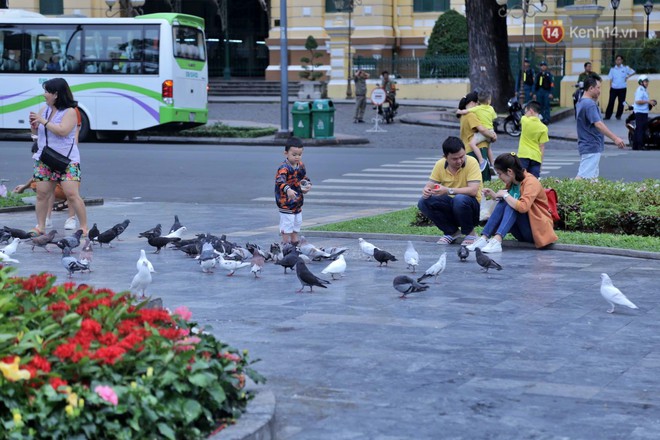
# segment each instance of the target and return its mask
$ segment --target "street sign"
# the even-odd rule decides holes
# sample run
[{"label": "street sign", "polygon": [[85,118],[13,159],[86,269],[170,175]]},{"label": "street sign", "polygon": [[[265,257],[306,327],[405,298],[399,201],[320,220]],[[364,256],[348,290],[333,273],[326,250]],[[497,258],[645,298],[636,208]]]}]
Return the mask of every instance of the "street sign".
[{"label": "street sign", "polygon": [[377,88],[372,91],[370,96],[371,102],[375,105],[381,105],[385,102],[386,98],[386,92],[381,88]]}]

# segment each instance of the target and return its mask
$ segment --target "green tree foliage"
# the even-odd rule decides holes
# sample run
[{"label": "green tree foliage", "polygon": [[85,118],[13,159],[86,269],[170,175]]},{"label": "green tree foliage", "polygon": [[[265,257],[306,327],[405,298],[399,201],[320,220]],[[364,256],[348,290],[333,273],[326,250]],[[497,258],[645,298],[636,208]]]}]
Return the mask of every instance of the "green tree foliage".
[{"label": "green tree foliage", "polygon": [[321,78],[325,74],[321,71],[314,70],[323,64],[317,61],[324,55],[316,50],[318,47],[318,43],[312,35],[309,35],[305,43],[305,49],[309,51],[309,56],[305,56],[300,59],[302,65],[303,71],[299,73],[300,77],[311,81],[315,81]]},{"label": "green tree foliage", "polygon": [[463,55],[468,54],[468,30],[466,18],[458,12],[452,9],[444,13],[437,19],[430,37],[426,57],[430,57],[438,55]]},{"label": "green tree foliage", "polygon": [[623,55],[626,64],[632,67],[638,73],[656,73],[660,72],[660,39],[645,39],[641,41],[633,40],[623,41],[616,53]]}]

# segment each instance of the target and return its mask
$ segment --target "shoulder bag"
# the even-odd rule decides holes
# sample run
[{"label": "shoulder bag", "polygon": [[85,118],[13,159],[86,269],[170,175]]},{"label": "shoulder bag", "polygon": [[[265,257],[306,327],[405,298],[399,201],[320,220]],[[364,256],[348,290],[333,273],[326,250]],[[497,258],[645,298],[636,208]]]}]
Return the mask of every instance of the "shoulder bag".
[{"label": "shoulder bag", "polygon": [[75,138],[67,155],[65,156],[51,148],[48,144],[48,131],[46,127],[44,127],[45,134],[46,140],[46,145],[43,149],[39,160],[49,167],[50,169],[59,173],[65,172],[69,165],[71,161],[69,157],[75,142]]}]

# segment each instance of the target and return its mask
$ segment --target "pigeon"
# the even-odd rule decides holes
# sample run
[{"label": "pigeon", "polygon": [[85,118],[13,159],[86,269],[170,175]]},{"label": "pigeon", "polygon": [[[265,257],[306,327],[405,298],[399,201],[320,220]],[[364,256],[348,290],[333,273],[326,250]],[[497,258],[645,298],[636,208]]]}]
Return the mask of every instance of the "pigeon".
[{"label": "pigeon", "polygon": [[71,250],[69,247],[65,246],[62,251],[62,255],[61,262],[64,267],[68,272],[68,276],[72,277],[74,272],[79,271],[89,271],[89,265],[82,262],[77,259],[71,255]]},{"label": "pigeon", "polygon": [[123,233],[130,223],[130,219],[125,219],[122,223],[118,223],[111,228],[116,231],[117,235],[116,236],[118,241],[120,241],[118,237]]},{"label": "pigeon", "polygon": [[408,266],[408,268],[412,268],[412,272],[415,273],[416,267],[419,263],[419,254],[415,249],[411,241],[408,241],[407,248],[404,254],[404,259]]},{"label": "pigeon", "polygon": [[299,252],[294,249],[294,251],[286,255],[280,260],[275,262],[275,264],[279,265],[284,267],[284,273],[286,273],[287,268],[293,270],[299,258]]},{"label": "pigeon", "polygon": [[178,250],[182,251],[183,252],[187,255],[191,257],[195,257],[201,253],[201,244],[199,243],[191,243],[187,245],[182,246],[178,246],[179,242],[172,242],[173,246]]},{"label": "pigeon", "polygon": [[63,237],[55,243],[59,248],[64,249],[64,247],[68,247],[72,250],[80,245],[80,239],[83,233],[82,229],[78,229],[75,233],[70,236]]},{"label": "pigeon", "polygon": [[307,240],[304,236],[300,236],[300,241],[298,246],[302,254],[306,255],[314,261],[319,261],[323,259],[327,259],[332,258],[330,254],[323,251],[307,241]]},{"label": "pigeon", "polygon": [[164,238],[177,238],[181,239],[183,234],[187,229],[185,226],[181,226],[181,227],[174,231],[164,236]]},{"label": "pigeon", "polygon": [[328,288],[324,285],[330,284],[330,281],[325,280],[321,279],[316,276],[309,270],[304,262],[299,258],[295,266],[296,270],[296,274],[298,278],[302,285],[301,289],[296,292],[302,292],[305,286],[310,286],[310,292],[314,291],[313,290],[313,286],[319,286],[317,287]]},{"label": "pigeon", "polygon": [[232,276],[236,270],[247,267],[251,266],[251,262],[245,262],[233,260],[225,260],[222,255],[218,255],[219,265],[224,269],[229,271],[228,276]]},{"label": "pigeon", "polygon": [[498,271],[503,269],[501,265],[500,265],[489,257],[487,255],[483,254],[480,248],[475,248],[476,256],[476,260],[478,264],[482,267],[482,272],[485,268],[485,272],[492,268],[498,270]]},{"label": "pigeon", "polygon": [[152,281],[152,277],[148,267],[146,261],[143,261],[137,273],[134,277],[129,288],[132,291],[140,292],[141,294],[140,299],[144,299],[146,297],[145,293]]},{"label": "pigeon", "polygon": [[273,261],[276,263],[276,262],[281,260],[284,256],[280,246],[279,243],[272,243],[270,247],[270,252],[272,256]]},{"label": "pigeon", "polygon": [[[84,243],[79,255],[79,260],[85,264],[90,265],[93,259],[93,248],[91,240],[87,238]],[[91,273],[91,268],[90,271]]]},{"label": "pigeon", "polygon": [[601,273],[601,286],[600,291],[605,300],[612,306],[607,312],[610,313],[614,313],[615,305],[616,304],[628,307],[632,309],[638,309],[638,307],[627,298],[618,288],[614,286],[609,276],[605,273]]},{"label": "pigeon", "polygon": [[295,245],[291,243],[284,243],[281,248],[283,256],[286,256],[296,250],[296,245]]},{"label": "pigeon", "polygon": [[408,276],[404,275],[400,275],[395,277],[393,281],[393,287],[402,294],[400,298],[404,299],[409,293],[418,292],[424,291],[430,287],[424,283],[419,283],[412,278]]},{"label": "pigeon", "polygon": [[147,267],[151,273],[155,272],[154,268],[151,262],[147,259],[146,254],[144,250],[140,250],[140,258],[137,260],[136,265],[137,270],[139,271],[141,266],[143,262],[146,262],[147,266]]},{"label": "pigeon", "polygon": [[242,260],[240,261],[245,260],[252,257],[252,255],[250,251],[244,248],[240,247],[234,247],[231,252],[227,257],[229,259]]},{"label": "pigeon", "polygon": [[395,256],[386,251],[384,251],[378,248],[374,248],[373,255],[374,259],[380,263],[379,267],[381,267],[384,262],[387,266],[389,261],[398,261]]},{"label": "pigeon", "polygon": [[201,252],[198,257],[199,263],[204,273],[212,273],[212,269],[216,267],[217,261],[217,255],[215,250],[212,244],[207,242],[203,244]]},{"label": "pigeon", "polygon": [[368,242],[361,238],[358,239],[358,240],[361,251],[368,256],[367,260],[368,259],[373,256],[375,247],[374,245]]},{"label": "pigeon", "polygon": [[169,233],[175,232],[176,231],[182,227],[182,226],[179,220],[178,215],[174,215],[174,222],[169,231]]},{"label": "pigeon", "polygon": [[21,229],[13,228],[7,227],[9,226],[4,226],[4,230],[5,232],[10,234],[12,236],[10,237],[19,238],[25,240],[31,238],[31,234]]},{"label": "pigeon", "polygon": [[109,243],[112,241],[117,238],[117,232],[115,229],[111,228],[101,233],[96,237],[96,240],[99,244],[101,248],[103,244],[107,244],[110,248],[111,247],[113,246]]},{"label": "pigeon", "polygon": [[157,224],[155,227],[148,230],[140,233],[137,238],[147,238],[160,236],[162,232],[161,225],[162,224]]},{"label": "pigeon", "polygon": [[326,268],[320,272],[325,275],[330,274],[332,279],[334,280],[337,273],[341,278],[346,269],[346,262],[344,256],[340,254],[337,259],[331,262]]},{"label": "pigeon", "polygon": [[153,253],[159,253],[162,247],[164,247],[168,244],[174,242],[180,241],[182,239],[178,238],[169,238],[157,236],[158,237],[150,237],[148,240],[149,245],[158,249]]},{"label": "pigeon", "polygon": [[344,247],[333,247],[329,248],[318,248],[325,252],[330,254],[330,258],[328,259],[336,260],[337,258],[348,250],[348,248]]},{"label": "pigeon", "polygon": [[9,256],[13,255],[16,251],[19,243],[20,243],[21,239],[19,238],[14,238],[8,245],[1,249],[0,248],[0,252],[8,256]]},{"label": "pigeon", "polygon": [[88,238],[92,241],[96,240],[99,234],[99,230],[96,223],[94,223],[92,227],[88,232]]},{"label": "pigeon", "polygon": [[459,248],[457,253],[459,258],[461,262],[466,262],[468,257],[469,257],[470,252],[465,245],[461,245],[461,247]]},{"label": "pigeon", "polygon": [[12,236],[11,235],[11,234],[4,230],[0,230],[0,243],[7,243]]},{"label": "pigeon", "polygon": [[0,253],[0,263],[4,264],[7,263],[19,263],[19,261],[10,257],[5,254],[1,252]]},{"label": "pigeon", "polygon": [[272,259],[272,254],[269,252],[262,250],[257,244],[251,243],[246,243],[245,249],[246,248],[253,256],[256,254],[260,255],[264,258],[264,262]]},{"label": "pigeon", "polygon": [[444,252],[439,258],[437,262],[427,269],[423,275],[416,280],[420,282],[427,278],[434,277],[437,284],[437,279],[440,274],[445,270],[446,266],[446,252]]},{"label": "pigeon", "polygon": [[253,256],[250,261],[251,267],[251,273],[253,273],[256,279],[257,278],[258,278],[262,270],[266,260],[260,253],[255,252]]},{"label": "pigeon", "polygon": [[32,246],[32,250],[33,252],[35,247],[42,247],[48,252],[50,252],[47,247],[47,245],[53,243],[53,239],[58,232],[55,230],[50,230],[47,234],[31,238]]}]

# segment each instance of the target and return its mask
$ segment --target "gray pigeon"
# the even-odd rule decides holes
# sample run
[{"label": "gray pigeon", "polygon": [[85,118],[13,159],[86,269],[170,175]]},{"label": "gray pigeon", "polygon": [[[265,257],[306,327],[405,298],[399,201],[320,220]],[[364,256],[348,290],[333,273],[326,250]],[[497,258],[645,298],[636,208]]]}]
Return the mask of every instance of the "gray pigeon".
[{"label": "gray pigeon", "polygon": [[393,283],[393,287],[402,294],[400,298],[404,299],[410,293],[424,291],[430,287],[425,283],[419,283],[412,278],[405,275],[401,275],[394,278]]},{"label": "gray pigeon", "polygon": [[250,259],[251,267],[251,273],[253,273],[255,277],[255,278],[259,278],[259,272],[260,274],[265,264],[265,260],[264,256],[259,253],[255,252],[251,260]]},{"label": "gray pigeon", "polygon": [[138,238],[147,238],[161,236],[162,230],[161,224],[157,224],[155,227],[140,233],[139,232]]},{"label": "gray pigeon", "polygon": [[72,277],[73,273],[77,271],[89,271],[89,265],[85,264],[74,257],[71,256],[71,250],[69,247],[65,246],[62,251],[63,255],[61,261],[64,267],[68,272],[68,276]]},{"label": "gray pigeon", "polygon": [[469,257],[470,252],[465,245],[461,245],[461,247],[459,248],[457,253],[459,258],[461,262],[466,262],[468,257]]},{"label": "gray pigeon", "polygon": [[476,256],[476,260],[478,264],[482,267],[482,272],[485,268],[485,272],[492,268],[498,270],[498,271],[503,269],[502,266],[483,253],[480,248],[475,248]]},{"label": "gray pigeon", "polygon": [[55,230],[50,230],[47,234],[39,236],[34,237],[31,239],[32,243],[32,251],[36,247],[42,247],[48,252],[50,252],[47,247],[47,245],[53,243],[53,239],[58,232]]},{"label": "gray pigeon", "polygon": [[380,268],[384,262],[387,266],[389,261],[397,261],[396,257],[388,252],[380,249],[376,247],[373,251],[373,255],[374,259],[380,263],[379,266]]},{"label": "gray pigeon", "polygon": [[62,249],[68,247],[72,250],[80,245],[80,239],[83,233],[82,229],[78,229],[77,231],[70,236],[67,236],[62,238],[56,242],[56,245]]},{"label": "gray pigeon", "polygon": [[275,262],[276,265],[284,266],[284,273],[286,274],[287,268],[293,271],[299,258],[299,253],[294,247],[294,250],[286,255],[280,260]]},{"label": "gray pigeon", "polygon": [[179,220],[178,215],[175,215],[174,218],[174,222],[169,231],[169,233],[175,232],[176,231],[182,227],[182,225]]},{"label": "gray pigeon", "polygon": [[215,250],[212,244],[207,242],[202,245],[202,250],[198,258],[199,259],[199,263],[204,273],[212,273],[212,269],[217,265],[217,255]]},{"label": "gray pigeon", "polygon": [[296,292],[302,292],[305,286],[310,286],[310,292],[314,291],[313,290],[313,286],[319,286],[317,287],[328,288],[324,285],[331,284],[330,281],[324,280],[316,276],[309,270],[305,264],[302,259],[298,259],[298,260],[295,266],[296,270],[296,274],[298,278],[302,285],[301,289]]}]

